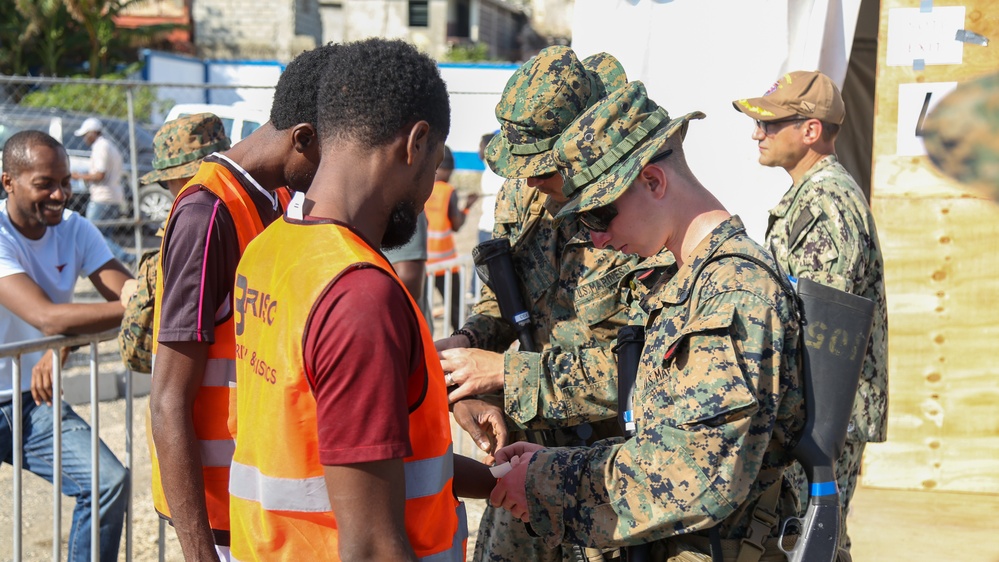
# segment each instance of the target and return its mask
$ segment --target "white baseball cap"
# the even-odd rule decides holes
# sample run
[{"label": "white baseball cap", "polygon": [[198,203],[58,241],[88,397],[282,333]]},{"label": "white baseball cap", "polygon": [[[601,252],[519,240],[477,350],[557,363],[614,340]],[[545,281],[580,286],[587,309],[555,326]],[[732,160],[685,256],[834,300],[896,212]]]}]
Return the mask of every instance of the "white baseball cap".
[{"label": "white baseball cap", "polygon": [[103,125],[101,121],[93,116],[83,121],[82,125],[74,132],[74,136],[79,137],[83,136],[91,132],[99,132],[103,130]]}]

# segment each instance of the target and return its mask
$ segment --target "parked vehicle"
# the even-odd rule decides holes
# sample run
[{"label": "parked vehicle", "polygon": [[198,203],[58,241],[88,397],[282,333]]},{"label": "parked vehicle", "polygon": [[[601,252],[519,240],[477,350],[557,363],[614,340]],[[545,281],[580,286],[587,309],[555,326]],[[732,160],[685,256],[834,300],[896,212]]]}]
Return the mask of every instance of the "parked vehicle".
[{"label": "parked vehicle", "polygon": [[[34,129],[46,132],[61,142],[65,147],[70,158],[71,172],[89,172],[91,149],[81,137],[75,137],[73,133],[89,115],[75,113],[53,108],[26,107],[14,104],[0,104],[0,149],[12,135],[20,131]],[[129,124],[127,120],[98,116],[103,123],[105,136],[117,146],[124,156],[124,175],[122,182],[125,188],[126,202],[124,211],[132,215],[131,176],[132,165],[129,138]],[[159,220],[165,219],[170,207],[168,202],[164,211],[159,201],[164,191],[169,198],[169,193],[161,186],[156,184],[139,188],[139,206],[144,218]],[[135,128],[137,176],[152,170],[153,151],[153,135],[138,124]],[[72,180],[72,196],[68,206],[72,209],[83,213],[89,200],[89,189],[83,180]]]},{"label": "parked vehicle", "polygon": [[204,104],[177,104],[169,112],[165,121],[170,121],[177,118],[193,114],[206,112],[213,113],[221,119],[232,144],[237,143],[269,120],[269,113],[254,106],[238,105]]}]

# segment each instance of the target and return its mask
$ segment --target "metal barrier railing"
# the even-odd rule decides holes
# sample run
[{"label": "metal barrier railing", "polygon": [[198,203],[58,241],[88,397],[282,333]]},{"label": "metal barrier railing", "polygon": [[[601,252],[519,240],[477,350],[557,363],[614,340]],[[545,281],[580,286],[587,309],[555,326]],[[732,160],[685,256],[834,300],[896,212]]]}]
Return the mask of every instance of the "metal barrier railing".
[{"label": "metal barrier railing", "polygon": [[[98,377],[99,369],[97,343],[117,338],[118,330],[114,329],[100,333],[74,336],[54,336],[0,345],[0,357],[12,358],[13,458],[13,560],[20,561],[22,556],[22,520],[23,396],[21,392],[21,358],[23,354],[41,351],[56,353],[53,363],[53,408],[59,408],[62,394],[62,365],[58,358],[63,348],[89,345],[90,364],[91,446],[91,488],[93,492],[91,500],[91,562],[98,562],[100,550],[100,521],[99,504],[96,493],[99,489],[99,450],[100,446],[98,397],[99,393]],[[52,559],[58,562],[61,558],[62,465],[61,416],[57,414],[53,416],[53,524]],[[125,466],[127,470],[128,486],[125,526],[126,550],[126,561],[130,562],[132,553],[132,419],[132,381],[130,375],[126,379],[126,451]]]},{"label": "metal barrier railing", "polygon": [[[458,316],[463,319],[467,317],[469,311],[480,292],[482,283],[475,273],[474,264],[471,256],[462,256],[445,261],[427,265],[426,270],[425,295],[427,302],[433,305],[435,292],[435,278],[439,272],[445,272],[444,279],[443,304],[444,312],[442,322],[433,321],[430,327],[435,340],[448,336],[462,326],[450,326],[453,305],[452,294],[455,290],[460,291],[458,305],[462,313]],[[456,276],[448,275],[454,268],[458,268]],[[454,287],[454,276],[458,279],[458,287]],[[433,320],[432,315],[428,315],[428,319]]]}]

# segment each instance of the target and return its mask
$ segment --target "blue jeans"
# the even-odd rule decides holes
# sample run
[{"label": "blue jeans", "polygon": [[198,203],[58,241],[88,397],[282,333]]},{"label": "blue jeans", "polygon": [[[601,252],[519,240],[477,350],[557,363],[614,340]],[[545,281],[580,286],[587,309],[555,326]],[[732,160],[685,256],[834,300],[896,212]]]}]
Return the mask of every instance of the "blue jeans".
[{"label": "blue jeans", "polygon": [[[118,204],[112,203],[102,203],[89,201],[86,210],[86,218],[92,222],[119,219],[120,213]],[[135,257],[127,252],[113,240],[114,226],[98,226],[98,230],[102,233],[108,246],[115,258],[124,264],[130,266],[135,263]]]},{"label": "blue jeans", "polygon": [[[67,561],[72,562],[89,562],[91,549],[91,427],[75,413],[67,403],[61,401],[62,469],[62,493],[76,498],[68,544]],[[100,561],[105,562],[116,562],[129,493],[128,472],[104,443],[99,443],[99,467]],[[53,482],[53,407],[45,405],[36,406],[29,392],[23,394],[23,467],[48,481]],[[13,402],[0,403],[0,459],[13,465]]]}]

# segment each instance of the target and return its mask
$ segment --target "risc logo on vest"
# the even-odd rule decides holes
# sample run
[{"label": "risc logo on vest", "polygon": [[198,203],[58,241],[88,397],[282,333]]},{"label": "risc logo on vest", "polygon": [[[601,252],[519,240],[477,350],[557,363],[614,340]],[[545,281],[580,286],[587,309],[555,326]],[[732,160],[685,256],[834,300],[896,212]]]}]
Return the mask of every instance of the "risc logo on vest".
[{"label": "risc logo on vest", "polygon": [[247,278],[242,275],[237,275],[235,296],[235,323],[236,335],[243,335],[248,311],[250,318],[255,318],[265,322],[269,325],[273,325],[276,309],[278,305],[278,301],[272,298],[269,293],[263,293],[256,289],[249,288]]}]

